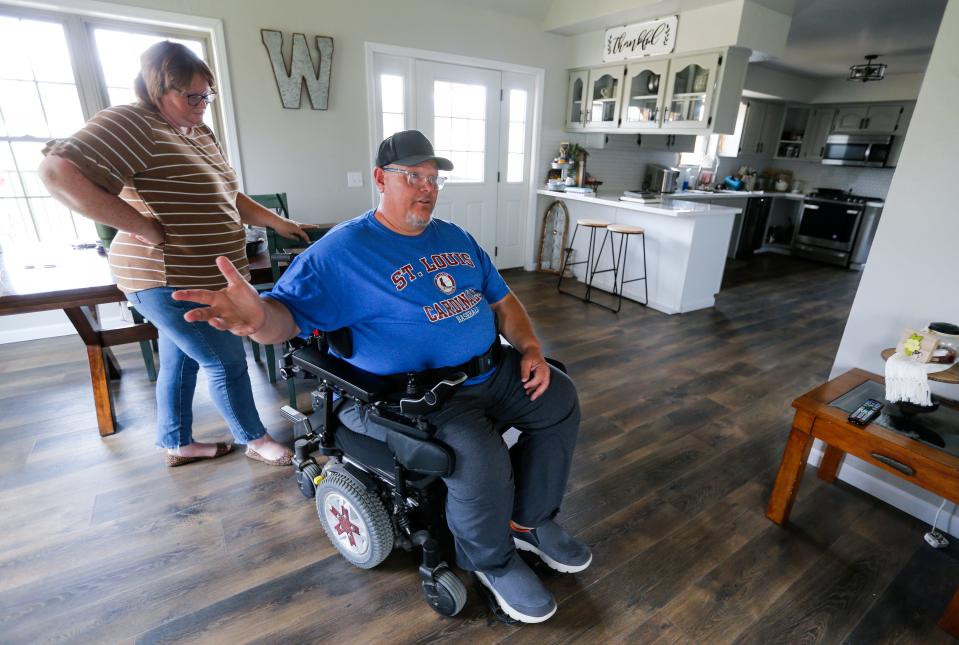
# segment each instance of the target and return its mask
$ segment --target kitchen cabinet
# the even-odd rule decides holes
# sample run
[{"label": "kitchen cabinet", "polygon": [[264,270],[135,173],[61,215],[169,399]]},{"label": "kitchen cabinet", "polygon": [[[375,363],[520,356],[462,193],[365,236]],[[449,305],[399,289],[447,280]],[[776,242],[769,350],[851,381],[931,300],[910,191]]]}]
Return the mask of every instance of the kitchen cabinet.
[{"label": "kitchen cabinet", "polygon": [[568,101],[566,113],[567,120],[566,125],[567,130],[580,130],[584,127],[587,113],[585,107],[585,103],[587,92],[588,70],[583,69],[579,70],[572,70],[569,74],[569,82]]},{"label": "kitchen cabinet", "polygon": [[654,130],[660,128],[666,91],[666,77],[669,64],[667,60],[652,61],[644,60],[627,65],[623,87],[620,128],[631,130]]},{"label": "kitchen cabinet", "polygon": [[901,104],[876,104],[874,105],[863,105],[841,106],[838,110],[835,124],[834,133],[867,133],[892,134],[897,132],[900,117],[905,107]]},{"label": "kitchen cabinet", "polygon": [[665,99],[666,110],[663,116],[662,128],[706,128],[711,124],[710,107],[719,65],[720,53],[712,53],[693,56],[678,57],[671,60]]},{"label": "kitchen cabinet", "polygon": [[734,48],[676,57],[653,57],[615,65],[570,70],[566,125],[568,131],[583,130],[610,133],[634,133],[657,132],[673,135],[695,135],[715,133],[730,133],[734,131],[749,54],[744,50]]},{"label": "kitchen cabinet", "polygon": [[786,109],[784,105],[753,100],[747,100],[747,109],[740,144],[739,153],[744,155],[763,154],[771,156],[775,153],[777,144],[782,130],[782,123]]},{"label": "kitchen cabinet", "polygon": [[645,151],[689,152],[695,151],[696,143],[696,135],[674,135],[652,134],[637,134],[637,144],[639,148]]},{"label": "kitchen cabinet", "polygon": [[623,65],[618,65],[589,69],[586,103],[587,115],[585,129],[605,129],[617,127],[619,116],[620,93],[623,77]]},{"label": "kitchen cabinet", "polygon": [[903,106],[903,111],[899,118],[889,157],[887,161],[887,166],[893,167],[898,165],[898,161],[912,116],[915,107],[915,103],[908,103]]},{"label": "kitchen cabinet", "polygon": [[833,128],[837,110],[833,108],[816,108],[812,112],[808,122],[806,135],[803,140],[801,155],[803,159],[813,161],[821,161],[824,153],[826,138]]},{"label": "kitchen cabinet", "polygon": [[797,159],[801,158],[804,140],[809,130],[811,108],[803,106],[786,106],[785,112],[777,142],[774,157],[781,159]]}]

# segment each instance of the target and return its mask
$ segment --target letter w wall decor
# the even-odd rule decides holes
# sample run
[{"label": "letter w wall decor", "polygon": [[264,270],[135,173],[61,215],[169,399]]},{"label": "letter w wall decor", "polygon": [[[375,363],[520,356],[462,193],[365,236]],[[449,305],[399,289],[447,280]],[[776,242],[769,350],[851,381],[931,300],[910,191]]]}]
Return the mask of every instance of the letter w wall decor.
[{"label": "letter w wall decor", "polygon": [[261,29],[262,40],[268,51],[283,107],[287,109],[298,109],[301,104],[302,87],[305,81],[311,106],[315,110],[327,110],[329,97],[333,48],[333,38],[324,36],[315,36],[320,58],[318,67],[314,65],[305,35],[298,33],[292,34],[292,46],[289,67],[285,61],[282,50],[283,46],[283,37],[281,32],[276,30]]}]

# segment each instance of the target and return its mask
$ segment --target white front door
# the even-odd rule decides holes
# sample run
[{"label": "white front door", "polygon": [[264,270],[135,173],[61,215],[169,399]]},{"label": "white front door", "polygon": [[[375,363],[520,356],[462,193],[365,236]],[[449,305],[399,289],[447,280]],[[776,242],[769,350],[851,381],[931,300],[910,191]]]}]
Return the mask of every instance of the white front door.
[{"label": "white front door", "polygon": [[493,255],[496,267],[502,269],[523,266],[529,189],[529,175],[534,87],[533,76],[503,71],[500,125],[501,137],[496,222],[496,244]]},{"label": "white front door", "polygon": [[495,261],[497,241],[497,175],[500,158],[500,97],[501,73],[493,70],[416,60],[416,125],[433,143],[437,156],[449,158],[454,163],[454,170],[445,174],[449,178],[437,201],[434,216],[457,224],[469,232]]}]

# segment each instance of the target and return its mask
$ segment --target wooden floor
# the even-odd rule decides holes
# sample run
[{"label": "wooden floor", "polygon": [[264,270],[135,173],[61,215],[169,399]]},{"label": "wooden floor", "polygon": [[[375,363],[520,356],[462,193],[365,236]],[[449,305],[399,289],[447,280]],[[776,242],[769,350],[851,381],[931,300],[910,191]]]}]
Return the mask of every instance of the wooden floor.
[{"label": "wooden floor", "polygon": [[[805,643],[952,642],[934,626],[959,580],[959,548],[938,552],[922,544],[923,524],[843,484],[828,487],[808,472],[788,528],[775,526],[764,517],[764,507],[791,422],[791,399],[827,379],[860,274],[772,255],[731,266],[716,308],[672,317],[627,302],[619,316],[556,293],[551,276],[508,271],[507,279],[529,309],[550,354],[566,362],[580,390],[584,420],[561,522],[593,547],[594,565],[578,575],[541,573],[560,604],[556,617],[539,626],[506,626],[491,620],[474,589],[464,612],[454,620],[437,617],[420,598],[415,557],[398,551],[373,571],[351,568],[326,541],[311,503],[300,495],[288,470],[271,468],[234,454],[220,460],[167,470],[153,445],[154,396],[135,345],[119,349],[125,375],[116,393],[120,433],[103,440],[97,434],[84,350],[76,336],[0,346],[0,642],[328,642],[345,643],[469,642]],[[255,393],[264,422],[278,436],[289,436],[288,426],[277,413],[285,398],[285,384],[269,385],[263,367],[251,362]],[[201,384],[195,403],[197,438],[212,440],[228,436]]]}]

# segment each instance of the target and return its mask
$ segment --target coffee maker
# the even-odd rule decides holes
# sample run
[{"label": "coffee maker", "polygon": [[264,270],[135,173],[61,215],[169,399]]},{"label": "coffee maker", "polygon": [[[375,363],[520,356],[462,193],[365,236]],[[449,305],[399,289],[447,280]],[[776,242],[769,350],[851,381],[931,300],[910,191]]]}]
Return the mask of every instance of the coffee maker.
[{"label": "coffee maker", "polygon": [[678,180],[681,171],[677,168],[655,164],[647,164],[644,178],[642,184],[642,191],[647,192],[661,194],[672,193],[676,191],[678,186]]}]

